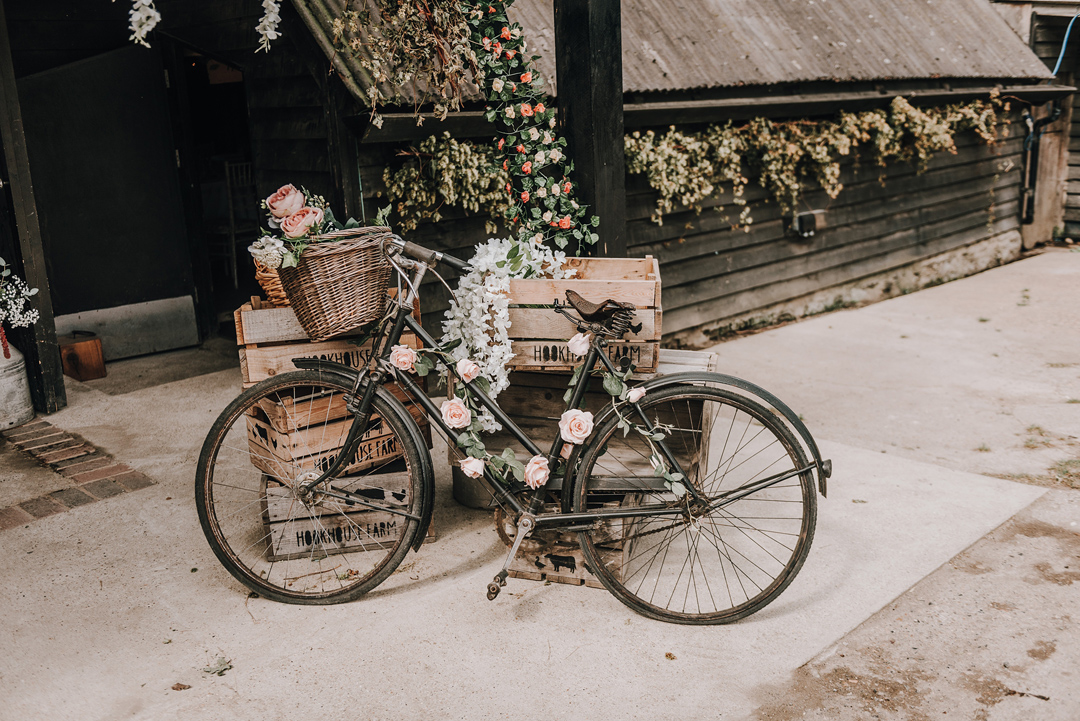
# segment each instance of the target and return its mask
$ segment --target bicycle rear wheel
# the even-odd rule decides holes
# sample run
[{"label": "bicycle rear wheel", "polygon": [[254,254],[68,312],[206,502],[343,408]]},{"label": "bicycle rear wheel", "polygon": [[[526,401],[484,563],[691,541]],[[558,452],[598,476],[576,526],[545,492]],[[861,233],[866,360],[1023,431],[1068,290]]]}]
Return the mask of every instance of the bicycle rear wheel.
[{"label": "bicycle rear wheel", "polygon": [[[218,559],[235,578],[262,597],[295,604],[327,604],[351,601],[384,581],[404,558],[416,535],[423,506],[423,486],[419,479],[422,451],[401,413],[408,413],[377,395],[373,400],[372,416],[353,459],[333,478],[308,493],[300,485],[321,475],[341,452],[353,418],[345,406],[345,396],[352,388],[319,371],[299,371],[278,375],[243,392],[217,419],[204,444],[197,469],[196,504],[205,536]],[[361,496],[370,506],[325,495],[327,489]]]},{"label": "bicycle rear wheel", "polygon": [[[647,418],[666,433],[665,443],[683,468],[687,479],[709,502],[693,504],[689,493],[678,499],[653,472],[649,442],[635,430],[624,435],[615,416],[597,430],[584,453],[575,479],[572,499],[574,512],[610,508],[670,509],[667,515],[646,515],[606,521],[578,535],[590,571],[622,602],[646,616],[665,621],[690,624],[730,623],[762,609],[784,590],[799,571],[810,549],[816,521],[816,495],[810,470],[803,451],[791,432],[775,415],[756,402],[722,389],[685,384],[647,394],[639,403]],[[631,408],[625,409],[631,420],[639,420]]]}]

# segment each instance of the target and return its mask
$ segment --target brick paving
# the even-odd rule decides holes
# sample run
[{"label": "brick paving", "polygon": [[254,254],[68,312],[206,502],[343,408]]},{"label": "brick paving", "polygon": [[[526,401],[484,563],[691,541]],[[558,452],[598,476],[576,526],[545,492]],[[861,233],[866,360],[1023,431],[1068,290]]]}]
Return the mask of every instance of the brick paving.
[{"label": "brick paving", "polygon": [[25,525],[37,520],[105,499],[146,488],[155,484],[152,479],[122,463],[76,434],[58,429],[42,419],[36,419],[26,424],[3,431],[0,435],[10,443],[33,456],[43,465],[66,478],[74,485],[10,506],[0,508],[0,531]]}]

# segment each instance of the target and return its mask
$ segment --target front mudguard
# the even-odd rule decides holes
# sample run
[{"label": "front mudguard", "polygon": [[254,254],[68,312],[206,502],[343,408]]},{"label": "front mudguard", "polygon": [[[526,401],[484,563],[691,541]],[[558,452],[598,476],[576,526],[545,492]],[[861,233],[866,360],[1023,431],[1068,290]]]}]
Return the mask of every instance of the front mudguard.
[{"label": "front mudguard", "polygon": [[[711,385],[737,389],[742,394],[767,406],[781,415],[798,435],[812,458],[817,471],[819,491],[824,498],[827,493],[827,479],[832,475],[832,461],[822,459],[817,445],[807,427],[797,414],[773,394],[755,384],[733,376],[713,372],[695,371],[659,376],[640,385],[648,392],[681,384],[700,385]],[[569,491],[570,481],[577,466],[583,446],[577,445],[568,461],[566,475],[563,482],[563,500],[564,510],[569,511],[570,495]],[[594,427],[599,428],[615,412],[610,404],[594,418]]]},{"label": "front mudguard", "polygon": [[[429,452],[420,452],[421,466],[419,470],[419,479],[422,490],[421,519],[416,538],[412,545],[413,551],[418,551],[426,536],[432,517],[435,490],[433,461]],[[333,376],[347,385],[352,386],[356,381],[359,370],[340,363],[314,358],[297,358],[292,361],[297,368],[316,371]],[[384,387],[380,386],[376,389],[376,394],[390,406],[402,424],[408,431],[417,448],[427,449],[427,442],[423,437],[412,416],[402,403]],[[368,381],[362,378],[359,386],[362,390]]]}]

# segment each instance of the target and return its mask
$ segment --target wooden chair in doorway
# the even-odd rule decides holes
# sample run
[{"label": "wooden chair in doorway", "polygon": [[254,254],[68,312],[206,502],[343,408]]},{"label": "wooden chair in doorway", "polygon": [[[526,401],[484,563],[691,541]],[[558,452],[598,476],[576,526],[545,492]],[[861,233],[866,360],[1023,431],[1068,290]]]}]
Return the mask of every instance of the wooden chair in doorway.
[{"label": "wooden chair in doorway", "polygon": [[234,285],[234,289],[239,287],[239,272],[238,247],[245,247],[258,238],[260,231],[258,219],[258,204],[252,163],[248,161],[242,162],[225,161],[224,166],[228,214],[225,222],[217,224],[210,232],[209,250],[212,257],[220,257],[227,260],[229,273]]}]

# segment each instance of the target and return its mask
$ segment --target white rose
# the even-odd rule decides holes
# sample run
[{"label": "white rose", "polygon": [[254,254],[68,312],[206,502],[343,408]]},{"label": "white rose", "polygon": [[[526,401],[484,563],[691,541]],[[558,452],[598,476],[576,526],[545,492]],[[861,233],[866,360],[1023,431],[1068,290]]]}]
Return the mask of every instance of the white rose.
[{"label": "white rose", "polygon": [[552,211],[548,211],[543,214],[542,218],[544,222],[550,222],[553,216],[553,215]]},{"label": "white rose", "polygon": [[532,242],[539,244],[543,241],[543,234],[541,233],[536,233],[532,238]]},{"label": "white rose", "polygon": [[515,112],[512,106],[507,106],[505,109],[505,113],[508,118],[514,118],[515,116]]},{"label": "white rose", "polygon": [[485,468],[485,461],[481,459],[469,457],[464,459],[459,462],[459,466],[465,475],[471,478],[479,478],[483,475]]},{"label": "white rose", "polygon": [[537,489],[544,485],[547,481],[549,476],[549,469],[547,459],[539,455],[533,457],[528,463],[525,468],[525,482],[530,488]]},{"label": "white rose", "polygon": [[480,371],[479,367],[476,363],[469,359],[463,357],[456,365],[456,372],[461,379],[466,382],[470,382],[478,376]]},{"label": "white rose", "polygon": [[583,333],[578,333],[571,338],[567,343],[567,347],[570,352],[577,356],[584,356],[589,352],[591,341],[591,335]]},{"label": "white rose", "polygon": [[637,403],[646,393],[646,389],[640,386],[629,390],[627,396],[627,400],[633,403]]},{"label": "white rose", "polygon": [[471,412],[461,399],[453,398],[443,402],[440,408],[442,418],[448,427],[455,429],[467,428],[472,422]]},{"label": "white rose", "polygon": [[539,131],[534,127],[529,129],[529,134],[530,140],[536,141],[540,136]]},{"label": "white rose", "polygon": [[494,92],[501,92],[504,86],[504,81],[499,78],[495,78],[492,83],[492,88]]},{"label": "white rose", "polygon": [[539,165],[543,165],[545,161],[545,152],[541,150],[542,151],[538,151],[534,157],[535,164]]},{"label": "white rose", "polygon": [[391,364],[402,370],[408,371],[412,371],[417,358],[417,354],[414,350],[403,345],[396,345],[391,349],[390,360]]},{"label": "white rose", "polygon": [[554,128],[556,124],[556,120],[554,116],[550,119],[549,123],[549,127]]},{"label": "white rose", "polygon": [[551,162],[557,162],[562,158],[561,152],[557,149],[553,149],[549,154]]},{"label": "white rose", "polygon": [[536,197],[540,198],[544,198],[547,194],[547,190],[543,187],[539,187],[535,192]]},{"label": "white rose", "polygon": [[563,413],[559,422],[560,434],[563,440],[576,444],[580,444],[586,440],[593,430],[593,416],[590,412],[577,409],[572,409]]},{"label": "white rose", "polygon": [[545,144],[549,144],[554,140],[549,132],[545,131],[543,135],[543,141],[541,141]]},{"label": "white rose", "polygon": [[553,184],[551,190],[552,195],[557,196],[560,194],[561,190],[560,191],[560,186],[557,184]]}]

